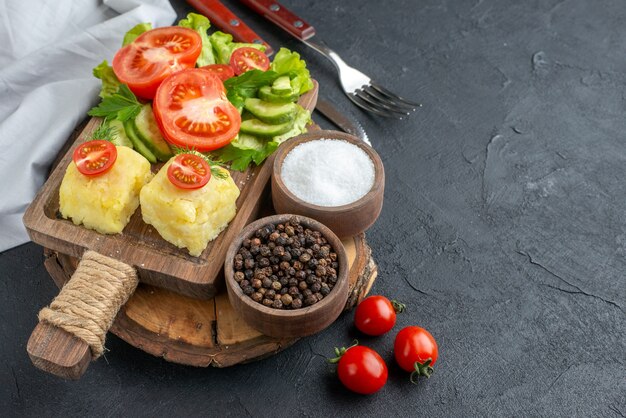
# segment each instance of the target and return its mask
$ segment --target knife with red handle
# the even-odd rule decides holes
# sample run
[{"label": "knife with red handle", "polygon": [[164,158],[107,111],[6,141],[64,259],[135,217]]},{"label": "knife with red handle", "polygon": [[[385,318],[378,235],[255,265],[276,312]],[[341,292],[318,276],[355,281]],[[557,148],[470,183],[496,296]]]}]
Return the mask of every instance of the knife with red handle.
[{"label": "knife with red handle", "polygon": [[276,1],[268,0],[240,0],[240,1],[295,37],[303,41],[307,40],[315,35],[315,28]]},{"label": "knife with red handle", "polygon": [[266,48],[265,54],[269,56],[273,53],[271,46],[267,43],[247,25],[218,0],[187,0],[188,3],[205,16],[214,24],[223,31],[232,34],[235,40],[239,42],[264,44]]}]

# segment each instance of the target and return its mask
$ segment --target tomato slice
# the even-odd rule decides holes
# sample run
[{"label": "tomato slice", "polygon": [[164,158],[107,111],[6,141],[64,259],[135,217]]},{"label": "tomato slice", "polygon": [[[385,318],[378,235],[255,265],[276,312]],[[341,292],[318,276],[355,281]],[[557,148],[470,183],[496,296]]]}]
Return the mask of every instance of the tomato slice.
[{"label": "tomato slice", "polygon": [[199,34],[192,29],[181,27],[164,27],[151,30],[142,34],[131,43],[120,49],[116,54],[112,63],[113,70],[120,81],[128,86],[135,95],[147,99],[152,99],[158,87],[165,78],[181,69],[194,67],[202,48],[202,41]]},{"label": "tomato slice", "polygon": [[117,150],[114,144],[108,141],[102,140],[93,140],[80,144],[74,151],[73,156],[73,160],[79,172],[84,175],[93,177],[101,175],[110,170],[117,158]]},{"label": "tomato slice", "polygon": [[231,142],[238,133],[241,123],[241,117],[236,108],[228,101],[223,83],[215,74],[201,68],[183,70],[168,77],[157,90],[153,105],[154,114],[165,138],[169,143],[181,147],[192,148],[202,152],[210,151],[224,146]]},{"label": "tomato slice", "polygon": [[203,69],[211,72],[218,76],[223,82],[230,78],[234,76],[234,72],[233,68],[229,65],[223,64],[213,64],[200,67]]},{"label": "tomato slice", "polygon": [[238,75],[253,69],[258,69],[264,71],[268,70],[270,65],[268,57],[264,53],[257,49],[250,47],[243,47],[234,50],[232,54],[229,62],[235,73]]},{"label": "tomato slice", "polygon": [[207,184],[211,177],[211,172],[209,164],[205,160],[199,156],[192,154],[183,153],[176,156],[168,168],[167,175],[170,182],[178,188],[187,189],[195,189],[200,188]]}]

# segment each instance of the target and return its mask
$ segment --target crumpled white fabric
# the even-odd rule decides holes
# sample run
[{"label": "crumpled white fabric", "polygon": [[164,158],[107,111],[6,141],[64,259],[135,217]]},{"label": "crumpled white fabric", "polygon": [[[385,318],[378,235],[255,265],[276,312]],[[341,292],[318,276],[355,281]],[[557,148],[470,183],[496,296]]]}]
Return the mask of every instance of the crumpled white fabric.
[{"label": "crumpled white fabric", "polygon": [[92,69],[106,58],[110,63],[115,53],[120,47],[124,33],[140,22],[152,22],[154,27],[171,25],[176,18],[176,14],[167,0],[46,0],[0,0],[0,192],[0,252],[30,240],[22,223],[24,212],[45,180],[50,165],[76,125],[86,117],[86,112],[97,103],[100,81],[92,76]]}]

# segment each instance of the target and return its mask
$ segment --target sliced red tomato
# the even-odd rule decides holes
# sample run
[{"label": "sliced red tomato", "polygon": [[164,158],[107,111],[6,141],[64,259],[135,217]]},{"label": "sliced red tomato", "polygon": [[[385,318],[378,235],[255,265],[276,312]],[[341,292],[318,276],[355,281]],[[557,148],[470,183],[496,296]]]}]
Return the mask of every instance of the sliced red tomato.
[{"label": "sliced red tomato", "polygon": [[174,160],[168,168],[167,175],[170,182],[178,188],[187,189],[196,189],[205,185],[209,182],[211,175],[210,165],[204,159],[199,156],[192,154],[183,153],[176,156]]},{"label": "sliced red tomato", "polygon": [[143,33],[132,42],[119,50],[114,57],[112,64],[113,70],[120,81],[128,86],[135,95],[147,99],[152,99],[158,87],[165,78],[181,69],[194,67],[202,48],[202,41],[199,34],[192,29],[174,26],[158,28]]},{"label": "sliced red tomato", "polygon": [[103,140],[93,140],[80,144],[74,151],[73,156],[73,160],[79,172],[84,175],[89,176],[98,176],[110,170],[117,158],[117,149],[111,142]]},{"label": "sliced red tomato", "polygon": [[165,138],[169,143],[181,147],[192,148],[202,152],[210,151],[224,146],[231,142],[238,133],[241,123],[241,118],[239,112],[227,99],[225,89],[220,79],[214,74],[201,68],[183,70],[172,75],[165,80],[158,89],[154,99],[153,108],[155,116]]},{"label": "sliced red tomato", "polygon": [[211,72],[218,76],[223,82],[230,78],[234,76],[234,72],[233,68],[229,65],[223,64],[213,64],[200,67],[203,69]]},{"label": "sliced red tomato", "polygon": [[264,53],[257,49],[250,47],[243,47],[234,50],[232,54],[229,62],[235,73],[238,75],[253,69],[258,69],[262,71],[268,70],[270,65],[269,58]]}]

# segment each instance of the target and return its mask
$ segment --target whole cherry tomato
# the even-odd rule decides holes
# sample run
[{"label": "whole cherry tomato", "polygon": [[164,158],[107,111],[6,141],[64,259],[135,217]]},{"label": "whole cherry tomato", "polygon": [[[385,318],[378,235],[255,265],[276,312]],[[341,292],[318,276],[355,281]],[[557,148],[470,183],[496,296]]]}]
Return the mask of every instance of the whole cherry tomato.
[{"label": "whole cherry tomato", "polygon": [[401,368],[411,372],[411,382],[416,383],[416,378],[420,376],[430,377],[433,371],[432,366],[436,363],[438,356],[438,347],[436,342],[432,335],[426,330],[417,326],[409,326],[402,329],[396,336],[394,344],[394,353],[396,361]]},{"label": "whole cherry tomato", "polygon": [[368,335],[375,336],[381,335],[392,329],[396,322],[396,312],[403,312],[406,306],[396,301],[391,301],[383,296],[370,296],[361,301],[356,309],[354,321],[356,327],[362,332]]},{"label": "whole cherry tomato", "polygon": [[338,363],[337,373],[340,380],[345,387],[354,392],[361,394],[371,394],[376,392],[384,386],[387,380],[388,374],[388,370],[384,361],[377,352],[367,347],[358,345],[347,348],[335,349],[338,358],[329,361]]}]

